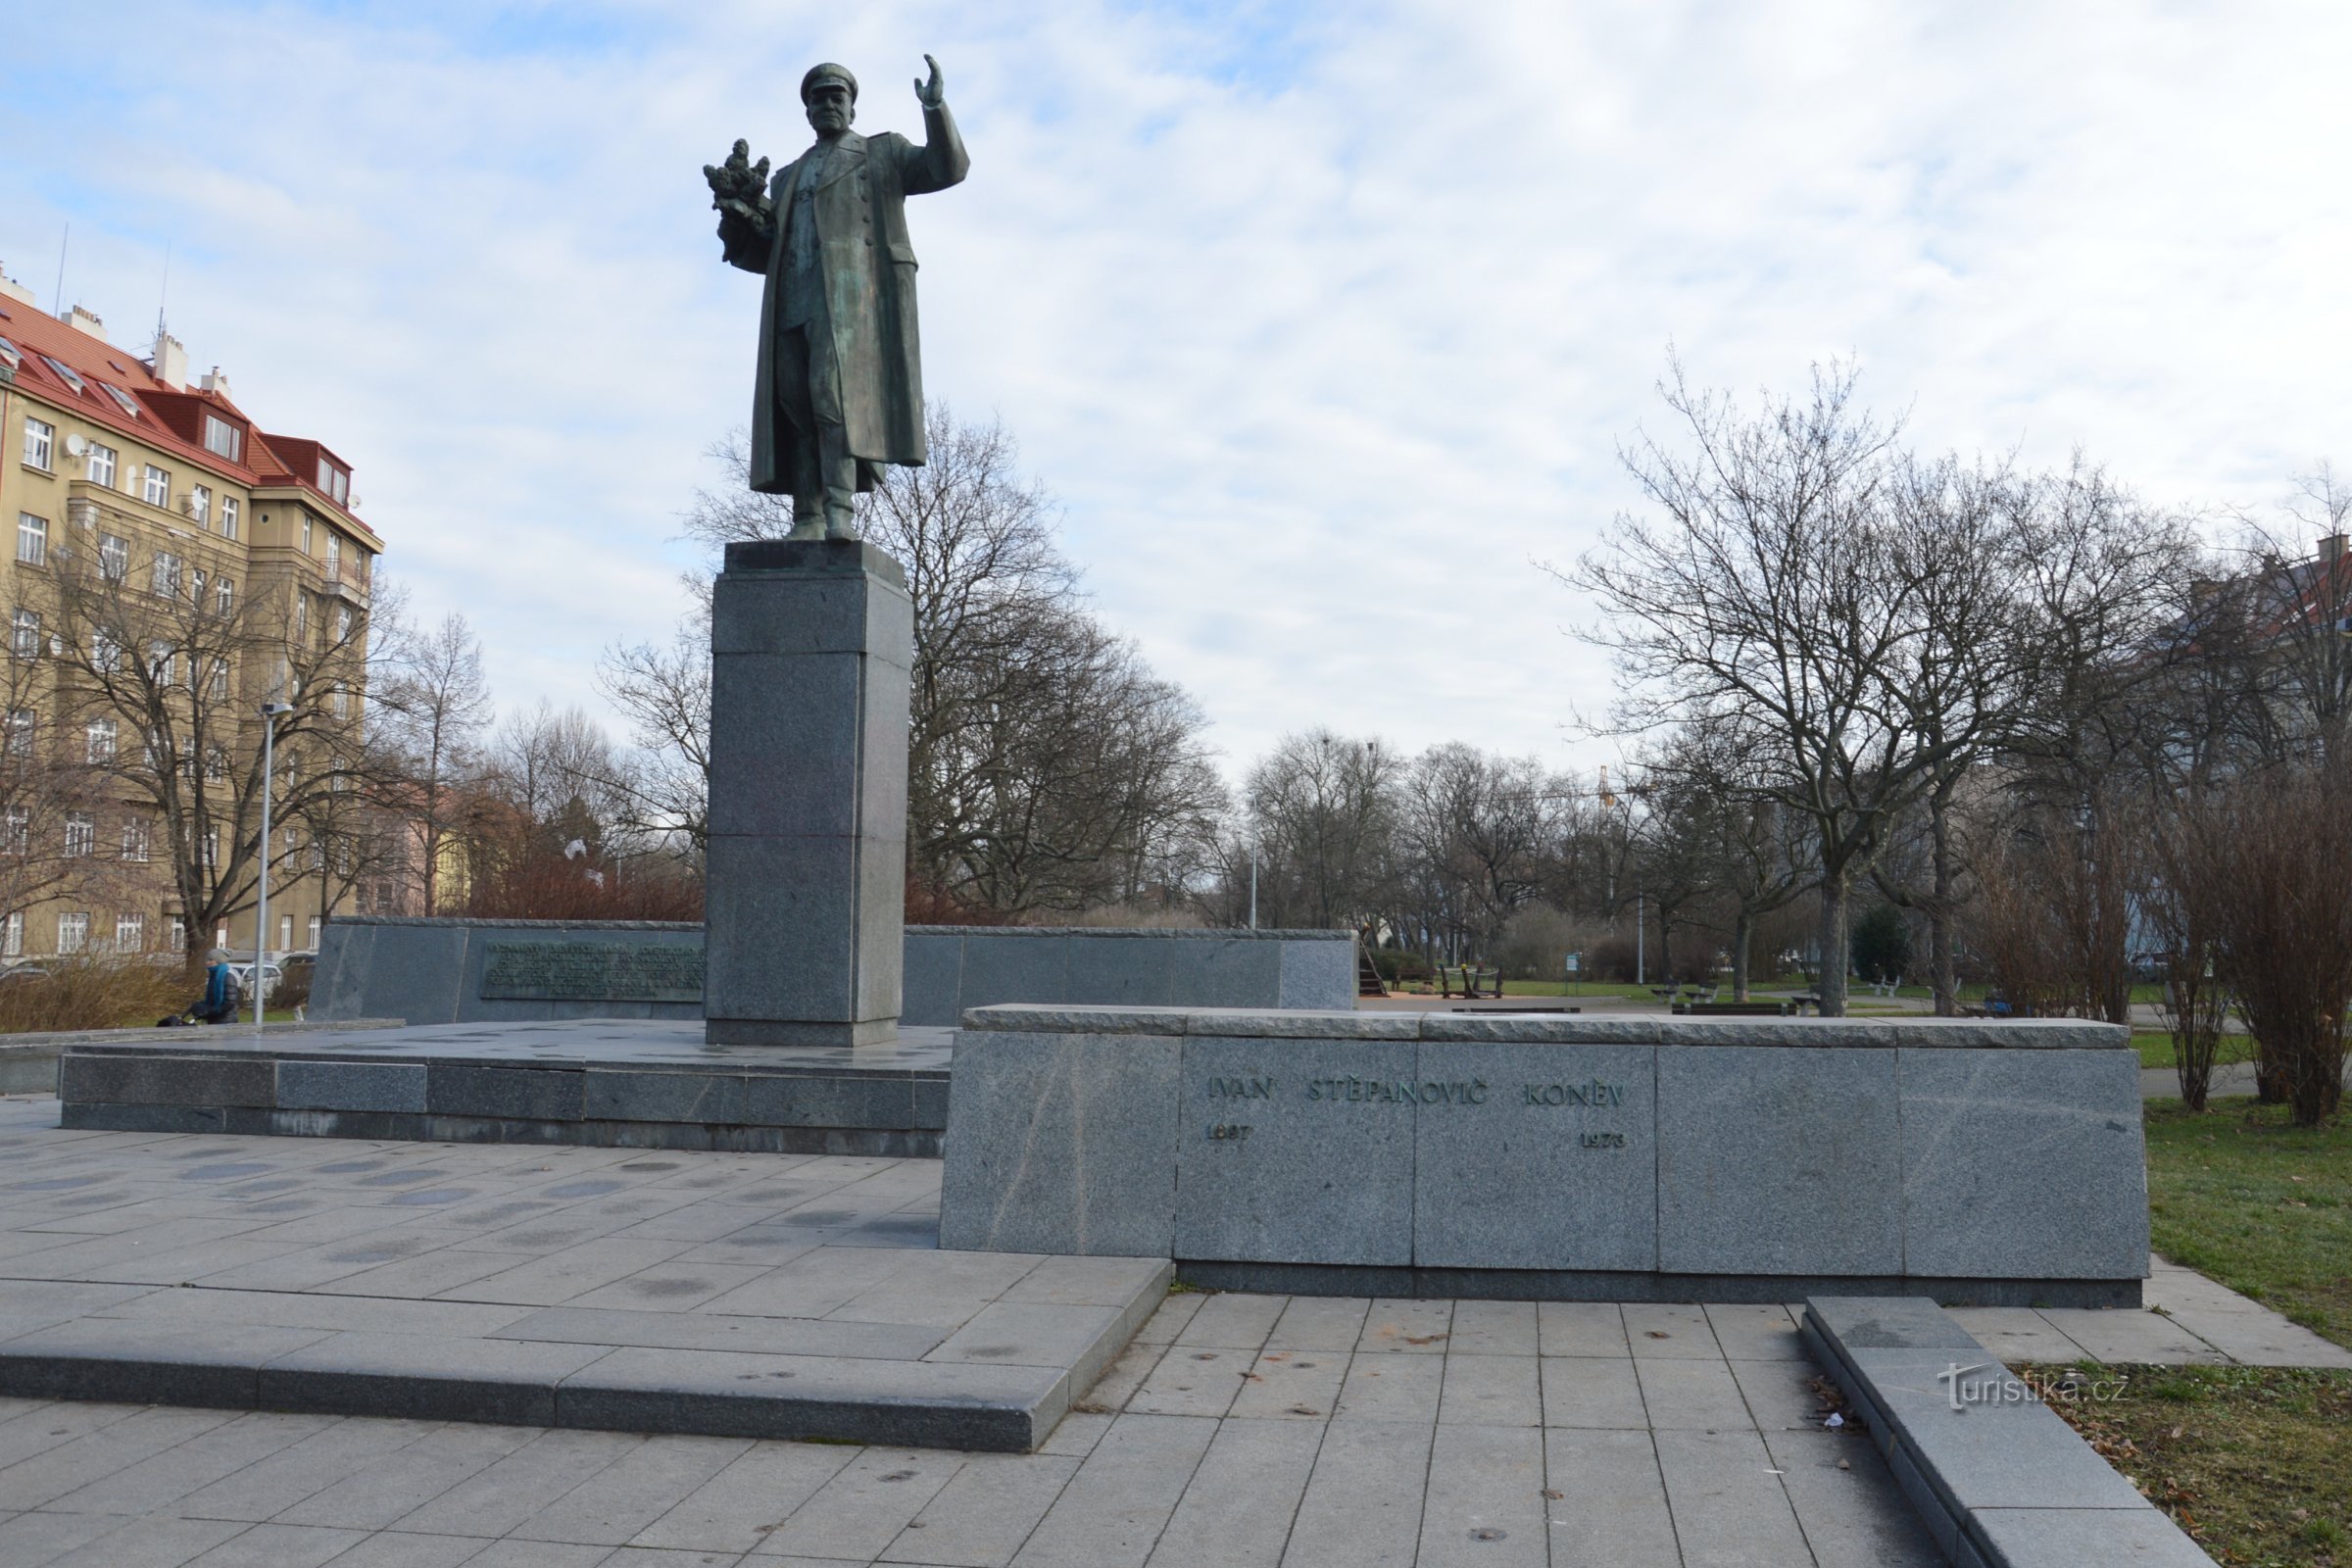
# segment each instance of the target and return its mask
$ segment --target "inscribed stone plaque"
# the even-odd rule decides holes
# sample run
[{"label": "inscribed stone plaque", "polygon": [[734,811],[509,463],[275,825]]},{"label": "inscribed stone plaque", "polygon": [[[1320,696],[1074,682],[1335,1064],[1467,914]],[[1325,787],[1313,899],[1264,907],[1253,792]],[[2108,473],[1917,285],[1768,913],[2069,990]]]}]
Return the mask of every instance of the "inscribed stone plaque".
[{"label": "inscribed stone plaque", "polygon": [[1654,1049],[1647,1046],[1490,1044],[1423,1041],[1418,1048],[1419,1097],[1412,1260],[1419,1266],[1647,1271],[1658,1268]]},{"label": "inscribed stone plaque", "polygon": [[481,1000],[697,1003],[703,999],[704,952],[696,945],[507,941],[488,943],[480,992]]},{"label": "inscribed stone plaque", "polygon": [[1416,1082],[1414,1042],[1186,1037],[1183,1044],[1174,1256],[1184,1259],[1401,1265],[1412,1262],[1411,1206]]}]

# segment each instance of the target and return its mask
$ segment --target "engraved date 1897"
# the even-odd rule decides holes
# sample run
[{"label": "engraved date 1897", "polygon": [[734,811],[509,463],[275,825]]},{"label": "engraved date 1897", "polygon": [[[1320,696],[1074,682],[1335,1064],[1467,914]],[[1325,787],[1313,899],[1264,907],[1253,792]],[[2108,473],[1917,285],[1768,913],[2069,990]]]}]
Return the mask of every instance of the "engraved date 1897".
[{"label": "engraved date 1897", "polygon": [[1216,1123],[1207,1125],[1206,1134],[1208,1140],[1234,1142],[1247,1139],[1253,1129],[1247,1124]]}]

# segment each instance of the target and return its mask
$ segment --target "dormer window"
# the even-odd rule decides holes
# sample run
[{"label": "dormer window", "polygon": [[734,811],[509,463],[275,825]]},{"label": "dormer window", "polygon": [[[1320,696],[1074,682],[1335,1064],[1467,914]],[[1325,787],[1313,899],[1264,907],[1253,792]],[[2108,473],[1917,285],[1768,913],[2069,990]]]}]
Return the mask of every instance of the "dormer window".
[{"label": "dormer window", "polygon": [[65,384],[77,394],[85,392],[85,383],[77,372],[54,358],[44,355],[43,362]]},{"label": "dormer window", "polygon": [[21,353],[15,344],[4,336],[0,336],[0,366],[5,366],[11,372],[20,368],[22,361]]},{"label": "dormer window", "polygon": [[349,472],[321,455],[318,465],[318,487],[320,492],[330,497],[339,505],[347,503],[349,491]]},{"label": "dormer window", "polygon": [[123,391],[110,383],[100,382],[99,384],[127,416],[135,420],[140,417],[141,411],[136,403]]},{"label": "dormer window", "polygon": [[232,462],[242,462],[243,431],[233,423],[207,413],[204,418],[204,444],[208,450]]}]

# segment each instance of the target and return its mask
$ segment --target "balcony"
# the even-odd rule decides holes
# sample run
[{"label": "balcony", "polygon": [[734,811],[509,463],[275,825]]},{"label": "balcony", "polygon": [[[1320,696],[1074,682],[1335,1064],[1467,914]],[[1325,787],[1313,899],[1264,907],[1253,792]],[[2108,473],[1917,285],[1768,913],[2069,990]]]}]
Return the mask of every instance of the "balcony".
[{"label": "balcony", "polygon": [[322,571],[319,580],[319,591],[322,595],[340,600],[362,610],[367,609],[369,601],[369,586],[366,576],[347,566]]}]

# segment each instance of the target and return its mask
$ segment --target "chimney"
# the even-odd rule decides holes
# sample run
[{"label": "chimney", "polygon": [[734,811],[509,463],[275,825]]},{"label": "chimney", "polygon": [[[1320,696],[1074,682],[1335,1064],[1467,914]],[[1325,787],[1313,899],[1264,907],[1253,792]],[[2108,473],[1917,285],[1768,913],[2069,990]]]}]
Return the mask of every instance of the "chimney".
[{"label": "chimney", "polygon": [[2331,566],[2341,562],[2346,553],[2348,541],[2346,533],[2338,532],[2324,537],[2319,541],[2318,554],[2321,560]]},{"label": "chimney", "polygon": [[157,379],[174,391],[185,391],[188,377],[188,363],[183,344],[167,333],[160,333],[156,341],[155,352],[149,363],[150,369]]},{"label": "chimney", "polygon": [[223,400],[232,401],[228,379],[217,365],[202,378],[201,385],[204,391],[213,393]]},{"label": "chimney", "polygon": [[33,291],[7,275],[4,268],[0,268],[0,296],[28,305],[38,306]]},{"label": "chimney", "polygon": [[73,307],[62,318],[73,327],[101,341],[106,341],[106,334],[102,320],[98,316],[77,304]]}]

